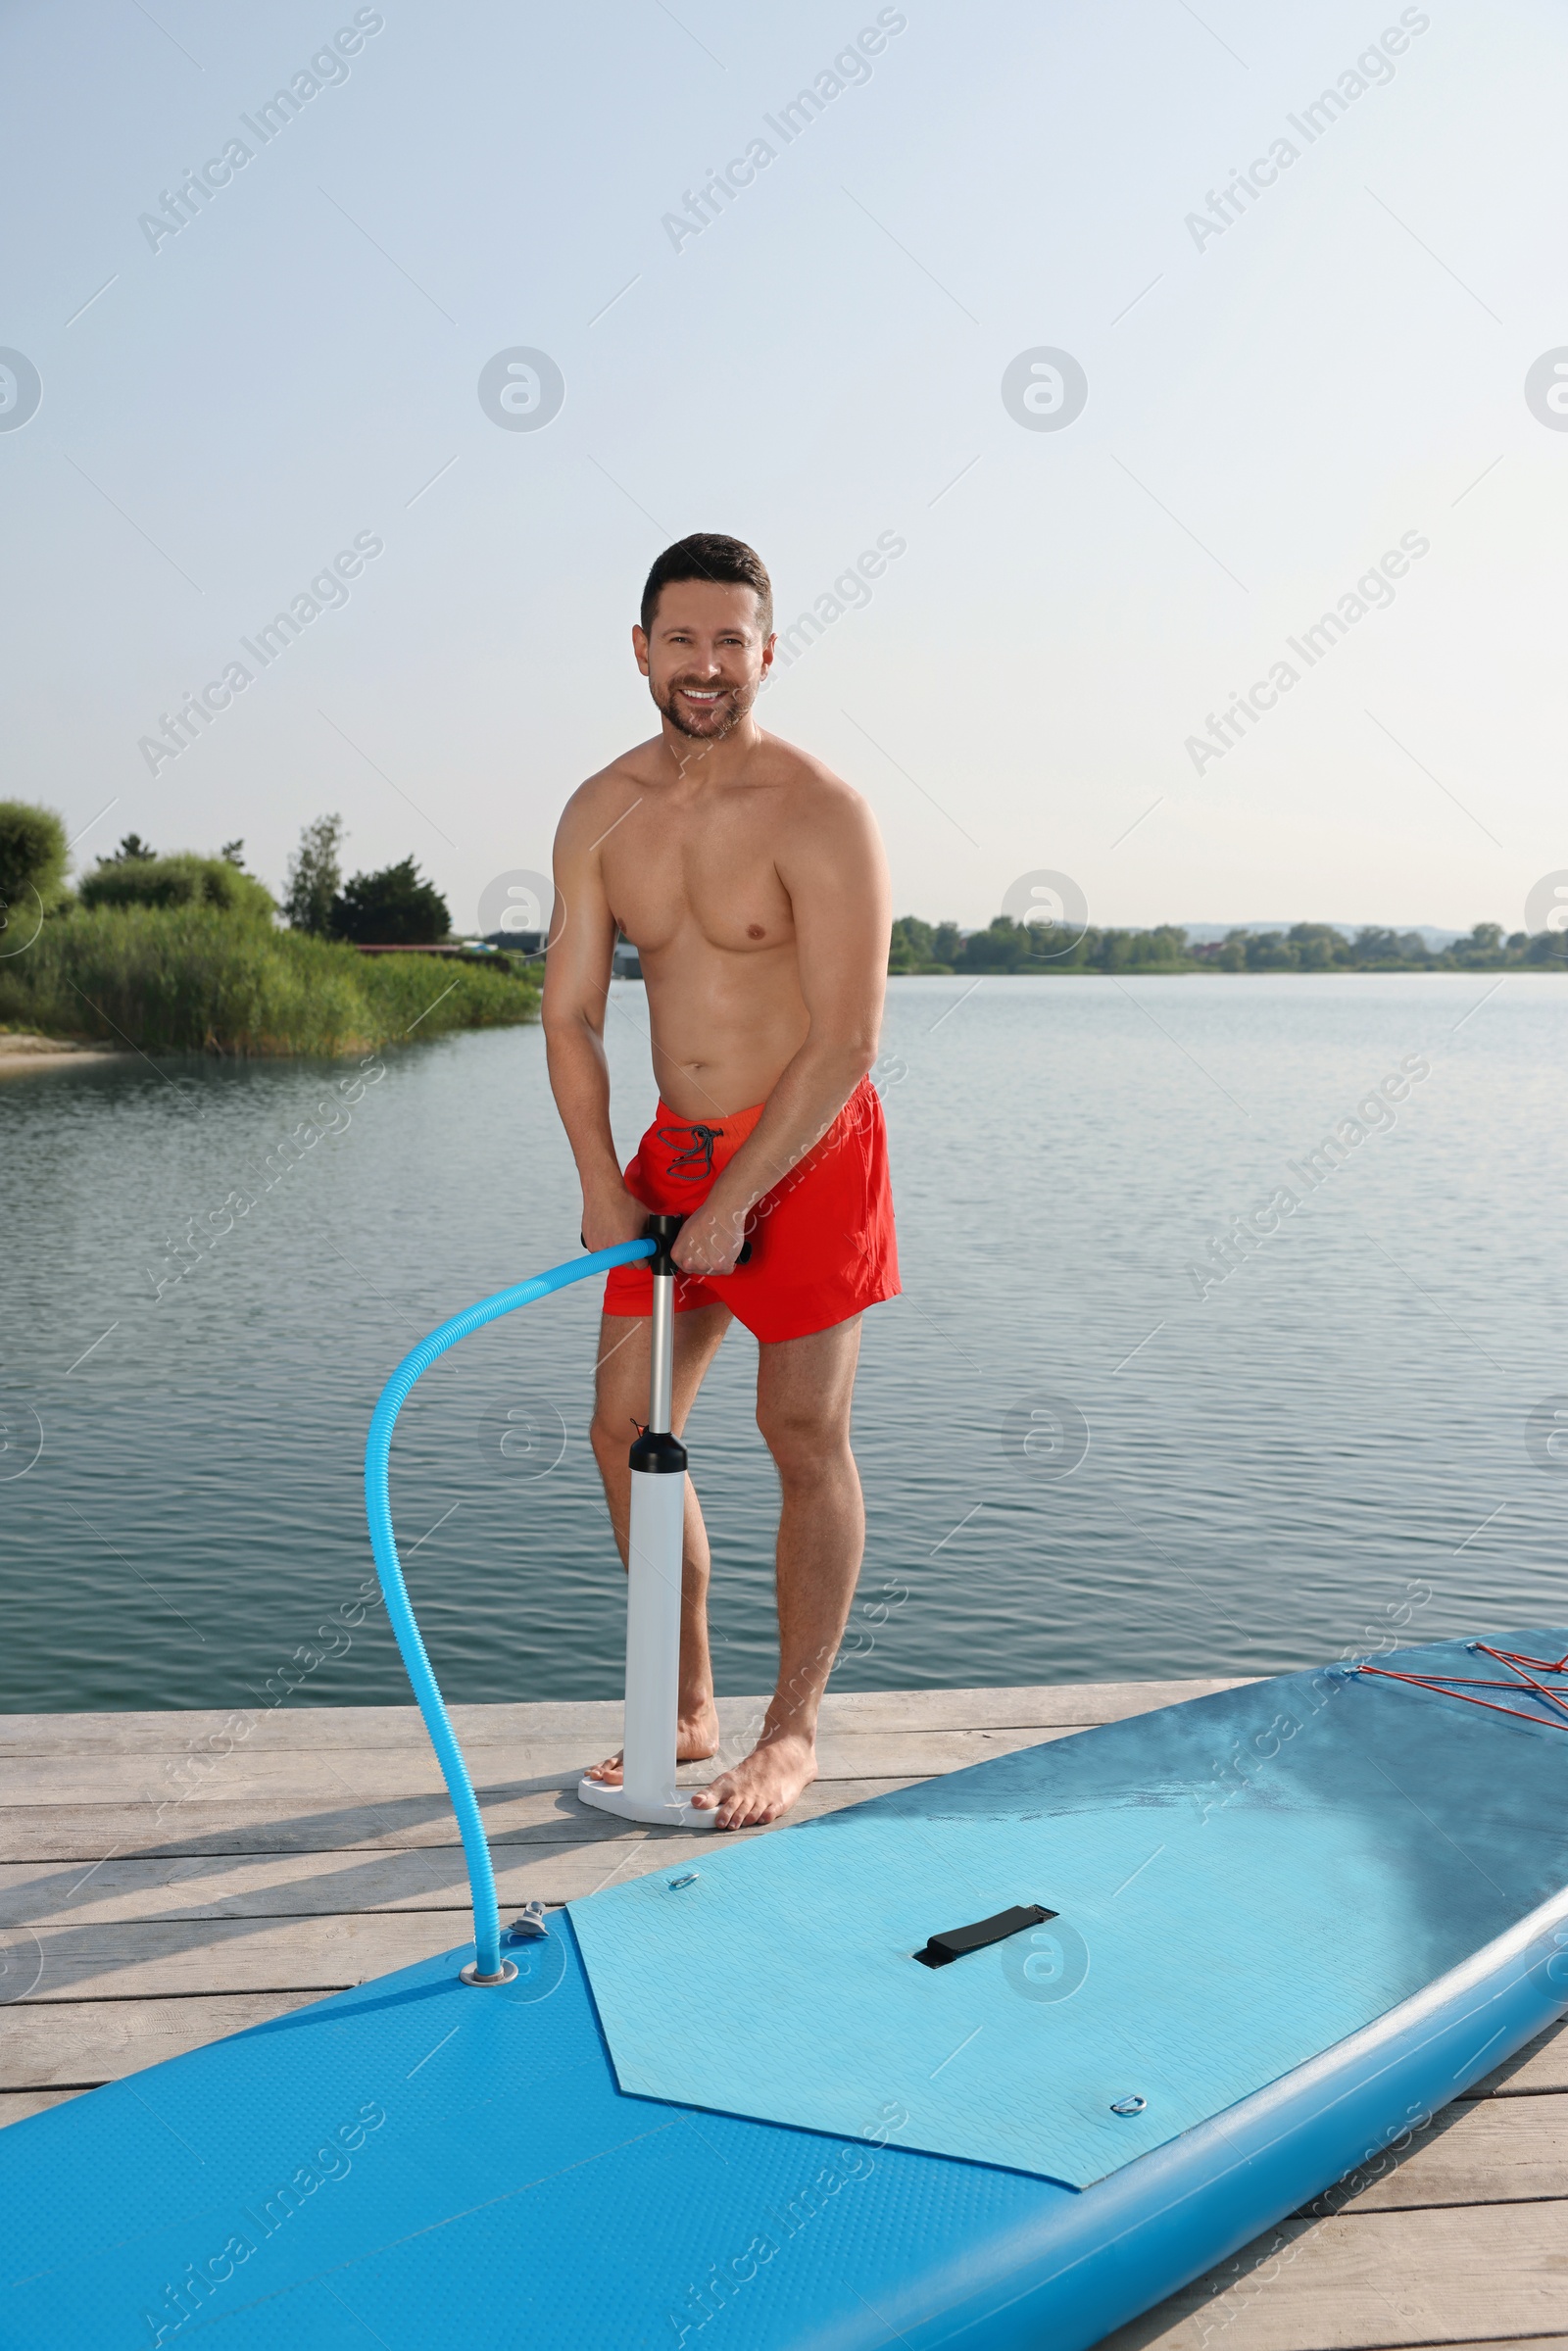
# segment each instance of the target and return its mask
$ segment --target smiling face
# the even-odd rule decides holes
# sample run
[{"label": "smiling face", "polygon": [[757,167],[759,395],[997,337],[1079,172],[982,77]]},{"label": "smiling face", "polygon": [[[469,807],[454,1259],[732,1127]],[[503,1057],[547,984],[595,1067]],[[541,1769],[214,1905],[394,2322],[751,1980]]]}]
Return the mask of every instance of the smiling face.
[{"label": "smiling face", "polygon": [[638,625],[632,630],[635,655],[661,714],[681,734],[702,742],[723,739],[749,711],[773,659],[774,637],[762,635],[757,591],[750,587],[700,579],[668,582],[662,590],[647,633]]}]

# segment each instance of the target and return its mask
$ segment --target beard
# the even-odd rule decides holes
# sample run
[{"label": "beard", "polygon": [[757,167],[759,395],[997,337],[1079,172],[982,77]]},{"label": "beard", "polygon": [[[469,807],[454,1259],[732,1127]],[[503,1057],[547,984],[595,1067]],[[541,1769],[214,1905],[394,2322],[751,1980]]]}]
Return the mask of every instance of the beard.
[{"label": "beard", "polygon": [[651,692],[661,713],[678,731],[689,739],[708,742],[722,739],[748,711],[755,698],[755,691],[744,685],[721,688],[715,701],[704,718],[694,720],[681,710],[677,698],[690,681],[678,679],[672,681],[662,696],[651,684]]}]

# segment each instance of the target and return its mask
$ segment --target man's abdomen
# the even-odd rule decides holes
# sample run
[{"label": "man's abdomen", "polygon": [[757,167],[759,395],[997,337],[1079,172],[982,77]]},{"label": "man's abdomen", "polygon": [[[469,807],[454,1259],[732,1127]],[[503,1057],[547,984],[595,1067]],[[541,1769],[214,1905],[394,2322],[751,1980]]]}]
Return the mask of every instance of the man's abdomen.
[{"label": "man's abdomen", "polygon": [[763,1103],[809,1033],[809,1025],[792,947],[777,955],[710,955],[695,966],[684,946],[644,955],[655,1074],[662,1100],[676,1114],[698,1120],[736,1113],[745,1106]]}]

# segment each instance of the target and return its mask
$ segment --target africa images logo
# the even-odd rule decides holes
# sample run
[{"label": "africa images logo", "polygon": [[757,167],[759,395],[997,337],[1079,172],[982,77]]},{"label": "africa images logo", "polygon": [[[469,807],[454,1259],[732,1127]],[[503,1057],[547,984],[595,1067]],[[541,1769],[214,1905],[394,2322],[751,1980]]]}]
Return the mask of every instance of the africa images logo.
[{"label": "africa images logo", "polygon": [[1200,255],[1209,242],[1225,234],[1260,197],[1370,89],[1391,84],[1396,73],[1396,60],[1409,51],[1412,39],[1430,29],[1432,19],[1418,7],[1403,8],[1397,25],[1389,28],[1298,113],[1287,113],[1286,122],[1301,142],[1299,147],[1285,132],[1274,137],[1266,153],[1233,173],[1220,188],[1207,190],[1206,209],[1188,212],[1184,223]]},{"label": "africa images logo", "polygon": [[343,608],[350,600],[349,582],[358,580],[367,566],[384,552],[385,542],[378,534],[368,530],[357,533],[351,546],[341,549],[328,564],[251,637],[241,636],[238,642],[257,666],[254,670],[237,657],[197,694],[188,691],[174,712],[161,711],[157,728],[139,738],[138,748],[151,774],[157,775],[162,765],[177,759],[221,712],[324,612]]},{"label": "africa images logo", "polygon": [[683,210],[667,210],[660,222],[676,254],[702,235],[742,193],[848,89],[869,83],[874,70],[870,61],[884,54],[890,40],[907,28],[908,18],[898,8],[882,8],[873,25],[867,25],[775,114],[763,114],[762,121],[779,145],[760,133],[752,136],[744,151],[719,169],[710,169],[699,187],[683,190]]},{"label": "africa images logo", "polygon": [[533,347],[509,347],[493,355],[480,372],[477,389],[480,407],[494,423],[510,431],[533,431],[549,424],[564,407],[566,386],[561,368],[549,355]]},{"label": "africa images logo", "polygon": [[[1524,385],[1526,404],[1537,420],[1551,430],[1568,431],[1568,347],[1557,347],[1543,353],[1528,370]],[[0,363],[12,355],[0,353]]]},{"label": "africa images logo", "polygon": [[1055,347],[1039,346],[1018,353],[1004,372],[1001,387],[1003,404],[1015,422],[1032,431],[1055,431],[1072,424],[1088,403],[1089,389],[1086,371],[1072,355]]},{"label": "africa images logo", "polygon": [[199,218],[219,193],[322,91],[350,79],[349,59],[359,55],[367,40],[384,29],[385,20],[376,9],[359,8],[352,25],[341,28],[252,116],[242,113],[238,119],[256,145],[237,133],[228,139],[220,152],[198,168],[187,168],[176,186],[159,191],[159,209],[142,212],[137,223],[154,254]]},{"label": "africa images logo", "polygon": [[24,355],[13,349],[0,347],[0,432],[16,430],[26,424],[37,410],[41,402],[42,386],[38,370]]}]

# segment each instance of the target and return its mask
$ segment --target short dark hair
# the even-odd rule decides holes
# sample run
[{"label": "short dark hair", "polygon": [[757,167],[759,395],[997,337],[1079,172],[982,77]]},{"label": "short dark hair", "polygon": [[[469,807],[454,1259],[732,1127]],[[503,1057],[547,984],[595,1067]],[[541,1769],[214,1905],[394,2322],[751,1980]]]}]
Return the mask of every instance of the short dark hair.
[{"label": "short dark hair", "polygon": [[661,592],[667,584],[690,580],[705,580],[751,587],[758,597],[760,622],[764,638],[772,632],[772,595],[770,577],[761,560],[750,546],[725,534],[696,532],[666,548],[653,563],[643,592],[640,616],[645,633],[649,632]]}]

